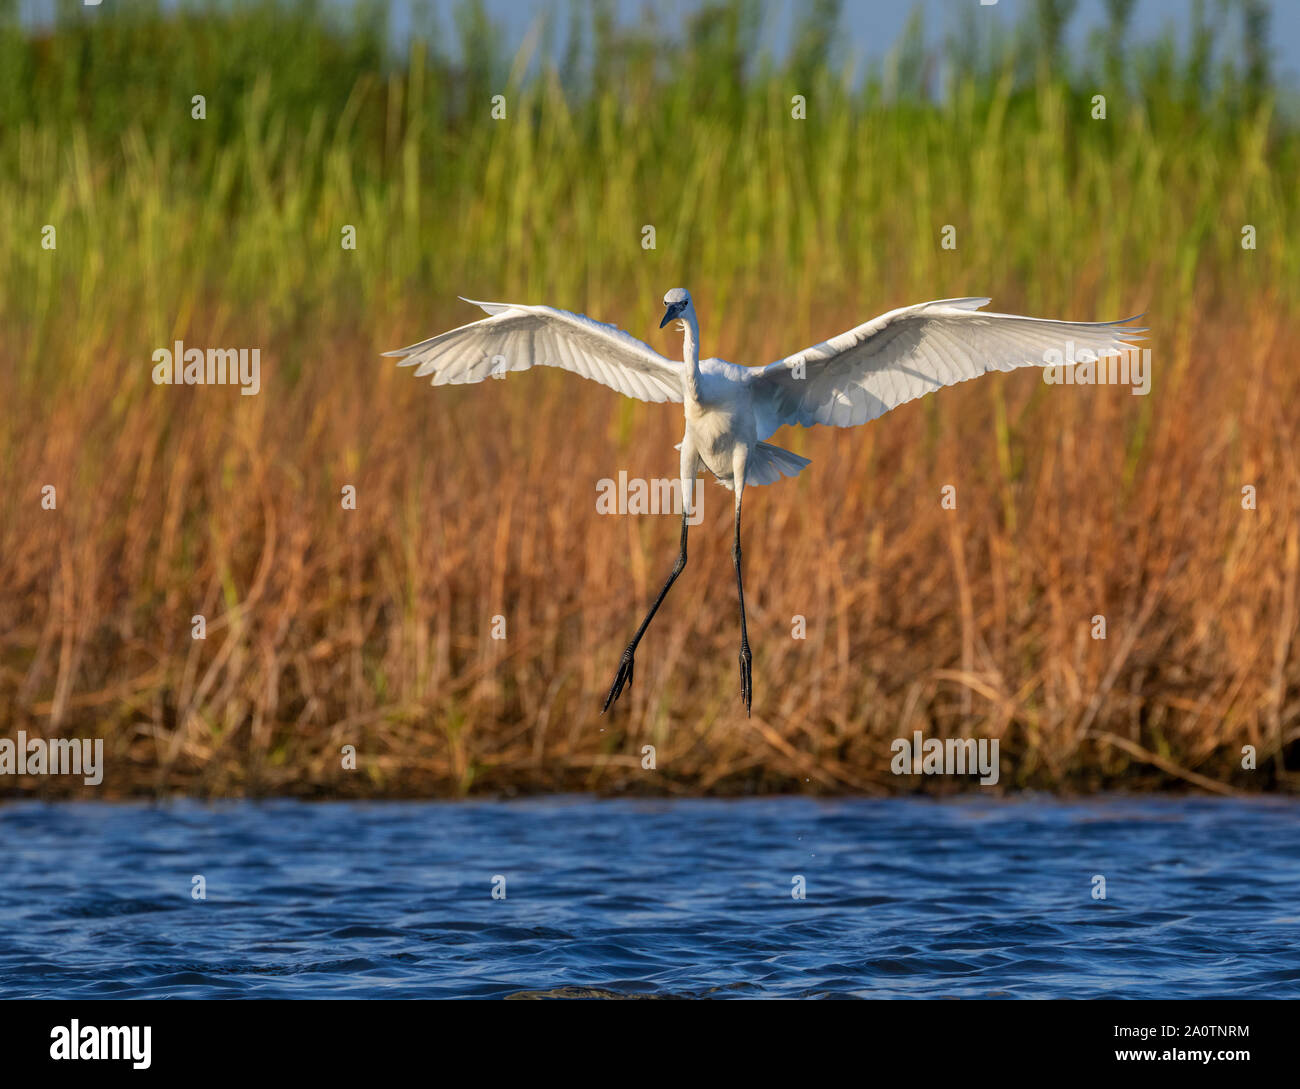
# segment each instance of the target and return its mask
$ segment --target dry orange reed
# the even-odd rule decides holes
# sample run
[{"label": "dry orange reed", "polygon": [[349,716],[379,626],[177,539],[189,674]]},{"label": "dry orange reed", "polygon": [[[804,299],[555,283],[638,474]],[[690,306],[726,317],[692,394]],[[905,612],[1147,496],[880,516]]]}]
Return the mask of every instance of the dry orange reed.
[{"label": "dry orange reed", "polygon": [[[703,523],[692,531],[689,565],[642,646],[635,686],[605,718],[598,709],[624,644],[673,560],[677,519],[596,515],[596,481],[609,476],[673,476],[680,423],[676,406],[622,407],[608,390],[542,370],[477,387],[432,390],[352,344],[284,389],[270,349],[257,399],[226,389],[155,390],[110,424],[105,413],[126,362],[110,359],[15,444],[14,469],[23,486],[4,519],[5,719],[30,733],[106,737],[108,790],[397,794],[521,788],[725,792],[803,788],[876,792],[914,789],[919,780],[889,774],[890,741],[911,734],[999,738],[1005,787],[1090,788],[1152,780],[1248,789],[1296,782],[1277,757],[1300,733],[1300,663],[1295,650],[1300,544],[1296,369],[1285,362],[1296,333],[1264,306],[1233,318],[1208,308],[1199,327],[1175,331],[1152,321],[1161,397],[1136,468],[1125,459],[1134,418],[1147,404],[1123,387],[1046,387],[1033,372],[991,376],[904,407],[864,429],[785,432],[776,438],[814,461],[800,479],[747,493],[745,540],[756,698],[748,721],[738,698],[736,603],[729,559],[730,493],[706,484]],[[31,515],[39,483],[58,482],[59,510]],[[828,333],[862,316],[841,308],[818,317]],[[1240,771],[1244,745],[1258,749],[1263,772]],[[698,292],[705,326],[720,324],[706,287]],[[342,771],[340,751],[357,747],[359,773]],[[192,615],[207,616],[207,640],[191,639]],[[1258,488],[1258,510],[1242,509],[1243,484]],[[940,506],[943,485],[956,485],[957,510]],[[357,486],[355,512],[340,503],[344,483]],[[642,769],[642,746],[655,746],[657,770]],[[769,330],[783,327],[778,301],[766,309]],[[493,616],[505,616],[507,639],[490,638]],[[1091,638],[1093,616],[1106,617],[1107,639]],[[795,616],[806,617],[806,639],[792,638]]]}]

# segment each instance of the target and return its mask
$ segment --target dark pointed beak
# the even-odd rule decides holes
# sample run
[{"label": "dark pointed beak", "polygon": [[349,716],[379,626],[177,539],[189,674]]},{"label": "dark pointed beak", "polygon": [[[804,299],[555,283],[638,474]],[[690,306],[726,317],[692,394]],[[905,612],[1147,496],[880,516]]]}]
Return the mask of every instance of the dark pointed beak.
[{"label": "dark pointed beak", "polygon": [[665,314],[659,328],[663,328],[680,313],[683,308],[680,304],[674,304],[668,306]]}]

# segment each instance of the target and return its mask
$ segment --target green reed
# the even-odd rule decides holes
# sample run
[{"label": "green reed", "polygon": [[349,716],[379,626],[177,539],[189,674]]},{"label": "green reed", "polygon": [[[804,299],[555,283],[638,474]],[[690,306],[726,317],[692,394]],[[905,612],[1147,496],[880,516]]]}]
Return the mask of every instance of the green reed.
[{"label": "green reed", "polygon": [[[980,712],[1023,753],[1017,783],[1086,785],[1125,773],[1113,749],[1080,756],[1090,730],[1141,727],[1132,742],[1181,764],[1231,772],[1243,738],[1278,754],[1291,736],[1296,542],[1279,496],[1294,495],[1294,440],[1280,407],[1292,388],[1274,353],[1300,297],[1300,136],[1292,90],[1273,83],[1259,4],[1197,6],[1188,46],[1131,43],[1123,0],[1083,58],[1065,49],[1068,4],[1044,0],[1005,33],[967,4],[929,50],[917,18],[880,64],[857,67],[840,40],[836,2],[810,4],[782,57],[761,55],[761,8],[750,0],[706,3],[682,25],[615,26],[606,3],[554,6],[512,56],[478,5],[457,4],[450,41],[419,13],[412,38],[394,47],[381,4],[280,3],[62,6],[51,32],[21,30],[14,0],[0,1],[0,464],[21,486],[0,490],[0,722],[51,730],[97,728],[159,790],[177,761],[209,792],[245,789],[258,773],[282,786],[326,780],[338,729],[380,730],[386,755],[365,765],[377,790],[434,766],[439,784],[601,785],[603,761],[630,739],[691,738],[676,772],[687,786],[806,783],[805,745],[824,785],[850,786],[906,713],[962,730],[937,679],[919,709],[911,671],[954,666],[983,700],[996,682],[971,670],[991,656],[1008,688]],[[1152,396],[1083,410],[1022,385],[932,399],[822,460],[820,482],[792,484],[767,515],[800,550],[772,587],[810,584],[836,628],[822,659],[841,662],[834,682],[813,676],[762,762],[724,729],[732,656],[664,686],[624,729],[601,735],[589,720],[595,658],[627,635],[585,611],[584,555],[570,554],[563,579],[529,552],[575,548],[539,511],[572,500],[541,468],[498,493],[484,467],[446,453],[481,435],[495,462],[528,467],[532,448],[561,445],[593,480],[650,432],[643,410],[582,389],[563,404],[589,428],[582,444],[534,406],[556,389],[541,376],[506,383],[500,401],[415,401],[377,352],[474,316],[455,296],[547,302],[620,321],[650,339],[664,289],[686,283],[706,313],[706,353],[762,363],[897,304],[948,296],[992,293],[997,307],[1088,320],[1148,311],[1163,370]],[[176,339],[267,346],[260,398],[162,400],[150,380],[151,351]],[[1064,592],[1132,615],[1152,586],[1165,593],[1140,646],[1162,646],[1168,677],[1119,641],[1115,668],[1082,657]],[[953,551],[950,529],[916,499],[961,466],[970,472],[971,547],[991,552],[936,583],[928,556]],[[502,659],[472,633],[508,589],[533,605],[536,632]],[[1066,518],[1096,566],[1044,586],[1038,576],[1061,558],[1035,535]],[[906,588],[929,619],[906,630],[843,618]],[[1273,506],[1248,529],[1224,514],[1243,479],[1271,482]],[[335,519],[339,482],[371,476],[357,530]],[[66,522],[34,516],[34,483],[62,481]],[[625,580],[622,539],[606,541],[596,582],[603,593]],[[1076,476],[1044,505],[1063,434]],[[187,619],[198,610],[220,618],[219,636],[196,650]],[[763,647],[797,677],[789,650],[770,637]],[[655,526],[629,537],[654,556]],[[800,507],[798,488],[822,488],[820,503]],[[1126,563],[1099,558],[1116,541]]]}]

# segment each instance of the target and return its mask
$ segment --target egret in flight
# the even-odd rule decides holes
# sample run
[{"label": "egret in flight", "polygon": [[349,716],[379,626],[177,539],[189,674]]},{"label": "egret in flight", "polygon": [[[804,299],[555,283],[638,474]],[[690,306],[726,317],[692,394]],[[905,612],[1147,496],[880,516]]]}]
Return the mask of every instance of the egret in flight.
[{"label": "egret in flight", "polygon": [[762,367],[739,366],[716,358],[701,359],[698,319],[689,291],[676,287],[665,294],[662,328],[676,319],[684,337],[683,362],[668,359],[617,327],[548,306],[465,301],[480,307],[490,316],[385,355],[400,357],[434,385],[473,383],[538,365],[560,367],[644,401],[684,403],[684,433],[679,448],[683,507],[679,553],[666,582],[625,650],[604,703],[605,712],[633,682],[635,652],[650,623],[687,562],[687,541],[693,483],[702,467],[734,493],[734,561],[739,600],[741,696],[748,714],[752,706],[752,656],[747,636],[741,561],[741,512],[743,489],[797,475],[810,461],[764,441],[783,425],[851,427],[864,424],[929,392],[991,372],[1088,360],[1127,350],[1146,330],[1127,324],[1137,319],[1099,323],[1068,322],[980,311],[988,297],[939,300],[896,309],[823,342]]}]

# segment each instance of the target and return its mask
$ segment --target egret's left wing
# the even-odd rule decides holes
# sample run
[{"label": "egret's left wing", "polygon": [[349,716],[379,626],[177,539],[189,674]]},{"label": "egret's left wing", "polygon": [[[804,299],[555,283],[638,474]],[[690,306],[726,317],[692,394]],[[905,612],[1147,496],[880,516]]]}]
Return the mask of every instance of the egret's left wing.
[{"label": "egret's left wing", "polygon": [[1123,351],[1146,330],[1125,324],[1136,319],[1102,323],[1071,322],[978,311],[989,298],[965,298],[929,302],[894,310],[812,347],[761,368],[749,369],[743,378],[751,389],[760,439],[786,424],[858,426],[926,393],[993,371],[1065,363],[1072,344],[1075,360]]},{"label": "egret's left wing", "polygon": [[651,402],[683,401],[683,365],[666,359],[643,342],[612,325],[596,322],[586,316],[545,306],[467,301],[481,307],[491,316],[384,355],[404,357],[400,366],[417,366],[416,376],[433,375],[433,385],[472,383],[537,365],[559,367],[599,382],[627,396]]}]

